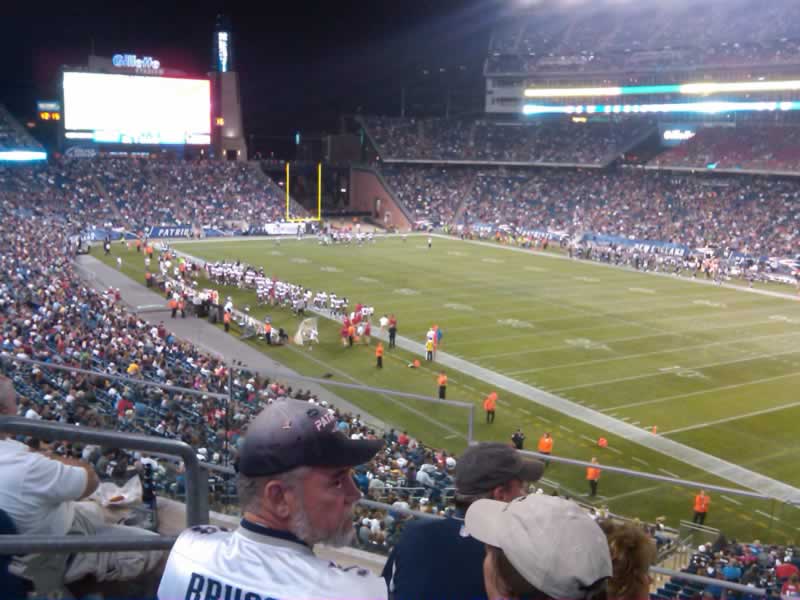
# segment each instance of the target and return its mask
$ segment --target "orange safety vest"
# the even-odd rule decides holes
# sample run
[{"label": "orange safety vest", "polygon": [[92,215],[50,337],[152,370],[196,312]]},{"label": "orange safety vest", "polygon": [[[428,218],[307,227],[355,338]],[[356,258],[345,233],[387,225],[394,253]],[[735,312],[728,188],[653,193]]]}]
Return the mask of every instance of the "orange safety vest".
[{"label": "orange safety vest", "polygon": [[231,318],[231,314],[229,312],[225,312],[223,318],[223,322],[226,323],[230,323]]},{"label": "orange safety vest", "polygon": [[538,443],[538,451],[541,453],[551,453],[553,445],[553,441],[552,437],[548,437],[542,436]]},{"label": "orange safety vest", "polygon": [[384,349],[382,345],[378,345],[380,346],[376,347],[375,354],[376,357],[382,357],[384,354]]},{"label": "orange safety vest", "polygon": [[271,331],[272,327],[270,323],[266,323],[264,327],[265,327],[265,331],[267,334],[271,333]]},{"label": "orange safety vest", "polygon": [[707,512],[710,501],[710,497],[706,495],[702,495],[702,496],[698,494],[695,498],[694,505],[694,511],[696,512],[703,513]]},{"label": "orange safety vest", "polygon": [[595,481],[599,480],[600,474],[600,469],[596,467],[588,467],[586,474],[586,479],[591,481]]},{"label": "orange safety vest", "polygon": [[439,375],[438,378],[438,385],[441,386],[446,386],[447,384],[448,379],[446,375]]},{"label": "orange safety vest", "polygon": [[170,309],[176,309],[178,305],[177,301],[174,298],[169,300],[168,305]]},{"label": "orange safety vest", "polygon": [[487,411],[494,411],[496,406],[497,394],[493,392],[487,396],[484,402],[484,409]]}]

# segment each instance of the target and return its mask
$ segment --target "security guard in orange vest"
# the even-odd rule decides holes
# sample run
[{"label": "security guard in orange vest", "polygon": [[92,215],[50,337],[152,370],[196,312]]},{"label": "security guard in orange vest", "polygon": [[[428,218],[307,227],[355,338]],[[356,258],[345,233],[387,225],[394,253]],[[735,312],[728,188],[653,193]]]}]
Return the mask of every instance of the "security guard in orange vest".
[{"label": "security guard in orange vest", "polygon": [[496,406],[498,394],[493,391],[485,398],[483,406],[486,413],[486,420],[487,424],[494,423]]},{"label": "security guard in orange vest", "polygon": [[702,488],[695,497],[694,504],[694,515],[693,522],[702,525],[704,524],[705,519],[711,499],[708,495],[707,496]]},{"label": "security guard in orange vest", "polygon": [[178,306],[178,302],[174,297],[169,299],[168,306],[171,311],[171,316],[172,318],[176,318]]},{"label": "security guard in orange vest", "polygon": [[[594,498],[597,494],[597,488],[601,470],[599,467],[591,466],[587,467],[586,478],[589,482],[590,486],[590,496]],[[593,465],[597,465],[598,461],[596,457],[592,457],[591,461]]]},{"label": "security guard in orange vest", "polygon": [[229,311],[225,311],[223,318],[224,328],[225,332],[229,332],[230,328],[231,317],[231,313]]},{"label": "security guard in orange vest", "polygon": [[[553,444],[553,439],[550,432],[546,432],[539,440],[537,448],[538,452],[549,456],[552,452]],[[549,465],[549,461],[545,459],[545,466]]]},{"label": "security guard in orange vest", "polygon": [[383,363],[382,361],[384,353],[384,349],[381,342],[379,342],[376,348],[375,353],[377,364],[376,363],[377,368],[382,369],[383,367]]},{"label": "security guard in orange vest", "polygon": [[439,375],[437,379],[438,387],[438,397],[442,400],[446,399],[446,393],[447,383],[448,379],[446,374],[442,371]]}]

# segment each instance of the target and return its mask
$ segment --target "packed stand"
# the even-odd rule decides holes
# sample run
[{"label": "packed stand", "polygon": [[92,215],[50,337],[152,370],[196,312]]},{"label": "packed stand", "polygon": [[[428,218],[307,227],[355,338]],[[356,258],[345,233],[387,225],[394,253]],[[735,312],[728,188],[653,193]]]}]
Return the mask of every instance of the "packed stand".
[{"label": "packed stand", "polygon": [[[292,388],[278,382],[237,371],[233,380],[235,402],[226,416],[226,403],[207,394],[218,393],[227,394],[228,368],[220,358],[200,352],[195,346],[170,334],[163,322],[151,324],[122,308],[118,291],[97,292],[84,284],[73,270],[68,229],[62,224],[39,217],[23,216],[4,207],[0,235],[2,271],[0,290],[0,326],[2,330],[2,370],[11,377],[19,394],[21,416],[148,434],[183,440],[195,448],[204,461],[231,465],[236,459],[237,443],[250,418],[265,403],[287,396],[317,402],[309,392]],[[49,370],[13,361],[15,356],[133,378],[143,383],[120,384],[104,378]],[[103,475],[123,476],[133,462],[122,453],[112,453],[115,463],[110,470],[107,459],[98,464]],[[194,389],[198,394],[189,395],[151,387],[150,382]],[[357,416],[336,413],[356,430]],[[107,454],[94,451],[86,451],[96,465]]]},{"label": "packed stand", "polygon": [[285,202],[278,187],[257,169],[256,165],[218,161],[177,161],[136,158],[112,158],[78,159],[62,158],[45,165],[0,167],[0,198],[7,198],[27,207],[43,207],[65,213],[73,220],[95,226],[123,228],[136,231],[145,231],[152,226],[191,226],[246,231],[252,226],[283,220]]},{"label": "packed stand", "polygon": [[573,123],[569,120],[552,119],[519,123],[503,123],[450,119],[434,119],[424,120],[371,117],[364,120],[365,127],[377,146],[382,159],[405,160],[462,160],[492,162],[555,163],[605,165],[653,128],[653,123],[644,119],[629,119],[599,123]]},{"label": "packed stand", "polygon": [[790,0],[781,0],[765,5],[754,0],[736,0],[729,2],[716,2],[699,5],[688,3],[631,3],[627,5],[595,2],[578,10],[565,9],[553,3],[537,6],[530,16],[511,27],[504,27],[496,31],[490,44],[487,73],[530,73],[623,71],[641,69],[701,68],[796,64],[800,61],[800,45],[791,26],[800,15],[800,8]]},{"label": "packed stand", "polygon": [[[769,597],[780,597],[785,600],[797,597],[800,590],[800,554],[796,547],[763,544],[757,540],[751,543],[740,543],[735,540],[727,541],[723,535],[713,542],[700,545],[692,555],[688,564],[682,571],[689,574],[699,575],[726,582],[767,589]],[[679,598],[720,598],[723,594],[723,588],[712,584],[707,585],[673,577],[650,596],[652,600],[673,600]]]},{"label": "packed stand", "polygon": [[387,179],[399,197],[413,213],[426,219],[426,224],[460,225],[474,229],[482,226],[520,231],[538,230],[560,232],[569,237],[588,232],[645,240],[670,242],[696,248],[711,246],[759,256],[793,257],[798,253],[800,184],[792,179],[733,177],[722,179],[628,170],[609,173],[577,170],[549,170],[529,171],[470,167],[422,168],[393,166],[387,170]]},{"label": "packed stand", "polygon": [[0,105],[0,151],[6,150],[43,151],[42,147],[10,114],[3,105]]},{"label": "packed stand", "polygon": [[401,201],[410,209],[414,222],[418,226],[441,227],[454,221],[458,205],[468,199],[472,192],[477,176],[476,172],[471,169],[394,166],[383,168],[382,173],[387,182]]},{"label": "packed stand", "polygon": [[692,139],[656,157],[651,164],[663,167],[701,168],[754,170],[767,172],[784,171],[800,171],[800,149],[797,144],[797,127],[784,125],[779,127],[738,126],[734,128],[725,127],[700,129]]}]

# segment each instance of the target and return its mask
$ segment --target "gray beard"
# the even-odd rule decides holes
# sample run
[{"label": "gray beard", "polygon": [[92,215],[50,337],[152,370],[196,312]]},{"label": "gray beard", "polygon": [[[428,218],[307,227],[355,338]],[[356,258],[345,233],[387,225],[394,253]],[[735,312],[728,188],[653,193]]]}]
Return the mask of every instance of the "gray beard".
[{"label": "gray beard", "polygon": [[301,507],[296,514],[291,517],[289,525],[289,531],[295,535],[299,539],[312,546],[316,544],[322,544],[334,547],[339,547],[348,545],[353,540],[355,533],[352,521],[352,510],[335,531],[331,532],[322,532],[314,529],[312,525],[308,514],[306,511],[301,497]]}]

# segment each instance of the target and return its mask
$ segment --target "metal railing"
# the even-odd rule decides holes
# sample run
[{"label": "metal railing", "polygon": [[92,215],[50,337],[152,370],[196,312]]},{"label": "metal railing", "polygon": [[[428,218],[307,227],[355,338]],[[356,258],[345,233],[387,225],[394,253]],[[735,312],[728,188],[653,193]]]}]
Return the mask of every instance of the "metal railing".
[{"label": "metal railing", "polygon": [[539,453],[533,451],[521,450],[520,453],[545,461],[583,467],[597,467],[607,472],[622,474],[628,476],[699,489],[714,491],[763,500],[784,502],[788,504],[793,503],[781,500],[753,491],[740,489],[666,476],[634,470],[622,467],[616,467],[605,464],[595,464],[590,462]]},{"label": "metal railing", "polygon": [[[122,447],[164,456],[179,456],[186,464],[186,514],[187,526],[209,523],[207,469],[232,476],[236,473],[231,467],[201,464],[191,447],[183,442],[140,435],[73,426],[16,417],[0,417],[0,433],[31,436],[43,439],[89,443],[112,447]],[[175,542],[176,536],[44,536],[0,535],[0,555],[9,554],[99,552],[123,550],[169,550]],[[651,567],[650,571],[656,574],[745,593],[752,596],[767,596],[767,591],[763,589],[659,567]],[[425,519],[442,519],[439,515],[394,506],[362,497],[357,503],[369,508],[394,512]],[[612,467],[603,466],[604,469],[631,475],[657,479],[696,487],[700,484]],[[592,463],[548,456],[548,460],[582,466]],[[541,458],[545,457],[536,452],[523,452]],[[742,491],[722,488],[730,493]],[[713,486],[703,485],[709,489]]]},{"label": "metal railing", "polygon": [[[187,492],[186,497],[186,522],[188,527],[208,523],[209,516],[208,501],[208,479],[193,449],[183,442],[136,434],[82,427],[17,417],[0,417],[0,433],[29,436],[41,439],[95,444],[106,447],[125,448],[145,452],[157,452],[179,457],[184,461]],[[41,553],[57,553],[87,551],[109,551],[126,549],[141,550],[169,549],[177,538],[170,536],[101,536],[38,536],[0,535],[0,554]]]}]

